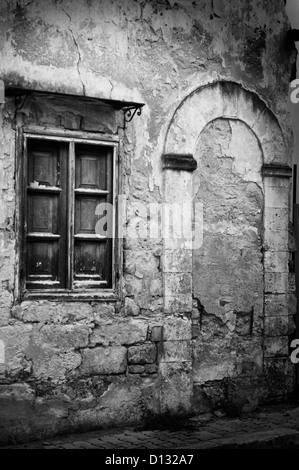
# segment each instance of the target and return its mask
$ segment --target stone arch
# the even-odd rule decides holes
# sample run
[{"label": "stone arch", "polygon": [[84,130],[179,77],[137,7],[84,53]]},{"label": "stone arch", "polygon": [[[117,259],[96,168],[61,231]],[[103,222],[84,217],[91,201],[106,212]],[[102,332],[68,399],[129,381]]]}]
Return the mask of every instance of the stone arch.
[{"label": "stone arch", "polygon": [[[288,153],[281,128],[274,114],[256,94],[246,90],[237,83],[221,81],[196,89],[181,102],[174,113],[166,133],[163,157],[163,191],[164,197],[163,234],[167,233],[170,219],[168,212],[173,211],[172,223],[188,230],[180,230],[181,238],[165,236],[162,262],[163,276],[164,310],[166,314],[183,315],[186,321],[184,336],[177,336],[178,340],[190,338],[196,339],[202,326],[200,323],[204,307],[196,296],[193,297],[194,287],[193,273],[194,249],[204,243],[204,211],[199,207],[195,208],[194,199],[196,184],[196,169],[201,155],[195,152],[204,129],[212,122],[218,120],[228,120],[243,123],[255,136],[260,154],[260,169],[256,164],[255,169],[259,172],[259,184],[262,190],[262,245],[259,256],[262,262],[261,286],[258,293],[260,305],[245,312],[235,312],[241,315],[232,322],[235,335],[239,336],[241,345],[244,331],[248,342],[248,358],[246,349],[238,352],[240,361],[246,365],[246,361],[260,374],[265,374],[265,379],[271,369],[278,345],[282,360],[288,357],[287,321],[288,317],[288,237],[290,182],[292,171],[288,164]],[[188,351],[193,350],[190,354],[176,354],[176,369],[188,370],[192,380],[184,381],[182,403],[190,401],[196,387],[208,380],[216,380],[218,376],[217,363],[213,375],[207,359],[206,364],[207,375],[196,369],[196,362],[202,367],[206,355],[197,358],[193,342]],[[234,373],[229,362],[221,378],[231,377]],[[164,363],[160,373],[167,378],[171,366]],[[243,314],[248,317],[249,330],[243,331]],[[226,309],[226,299],[218,305]],[[259,314],[262,320],[255,323],[255,319]],[[264,329],[258,327],[265,321]],[[178,348],[180,348],[185,341],[180,341]],[[252,343],[252,336],[257,343]]]},{"label": "stone arch", "polygon": [[220,118],[234,119],[242,121],[254,132],[261,146],[265,164],[286,164],[288,160],[283,134],[280,126],[275,116],[258,95],[245,89],[240,85],[234,82],[221,81],[196,89],[181,102],[175,111],[168,128],[165,141],[164,154],[170,154],[193,155],[199,136],[206,125],[213,120]]},{"label": "stone arch", "polygon": [[[275,116],[262,100],[255,94],[246,90],[240,84],[229,82],[217,82],[198,89],[185,98],[175,111],[166,134],[163,159],[164,177],[164,202],[167,207],[178,208],[190,219],[189,227],[199,228],[199,235],[195,244],[191,230],[184,232],[182,239],[164,239],[163,265],[164,311],[169,314],[188,313],[194,308],[192,267],[194,248],[201,242],[200,229],[204,223],[204,217],[191,220],[195,213],[194,206],[194,171],[197,166],[197,161],[194,157],[201,134],[208,124],[219,119],[241,122],[254,134],[261,152],[260,180],[263,190],[262,248],[263,254],[263,272],[262,301],[269,325],[279,322],[285,322],[288,314],[288,238],[289,204],[291,168],[287,165],[288,153],[281,128]],[[272,339],[270,326],[269,329],[269,341],[265,341],[265,357],[271,356]],[[164,216],[164,233],[168,222]],[[281,342],[284,346],[287,342],[284,337]],[[277,311],[283,319],[277,319]],[[178,219],[183,220],[179,213]],[[277,301],[279,293],[279,307]]]}]

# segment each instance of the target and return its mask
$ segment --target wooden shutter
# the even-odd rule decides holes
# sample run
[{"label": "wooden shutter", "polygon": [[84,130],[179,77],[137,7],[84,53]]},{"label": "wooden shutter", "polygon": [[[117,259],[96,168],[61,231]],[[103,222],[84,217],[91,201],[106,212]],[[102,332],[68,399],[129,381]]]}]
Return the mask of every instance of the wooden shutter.
[{"label": "wooden shutter", "polygon": [[108,231],[105,237],[96,233],[96,226],[99,219],[105,215],[98,210],[100,204],[107,203],[112,207],[113,199],[113,149],[107,146],[83,144],[75,144],[75,185],[74,189],[75,205],[74,250],[74,287],[78,289],[89,287],[112,287],[112,231],[113,220],[112,213],[109,214]]},{"label": "wooden shutter", "polygon": [[66,258],[66,247],[67,231],[66,227],[67,173],[68,144],[39,140],[28,139],[26,190],[26,201],[27,211],[25,227],[26,247],[26,289],[54,289],[66,287],[66,264],[60,261]]}]

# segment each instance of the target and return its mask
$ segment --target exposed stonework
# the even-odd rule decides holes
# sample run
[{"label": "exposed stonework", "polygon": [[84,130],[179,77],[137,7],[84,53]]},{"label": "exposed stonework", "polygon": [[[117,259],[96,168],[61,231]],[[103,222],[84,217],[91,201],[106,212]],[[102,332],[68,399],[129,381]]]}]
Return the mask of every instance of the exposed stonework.
[{"label": "exposed stonework", "polygon": [[[289,273],[288,227],[290,202],[291,128],[285,102],[295,53],[284,39],[289,28],[282,0],[266,1],[211,2],[183,0],[165,2],[128,0],[75,2],[39,0],[35,2],[14,1],[0,5],[0,16],[2,24],[0,74],[6,86],[38,91],[20,96],[7,96],[0,110],[0,349],[0,417],[0,442],[48,436],[59,433],[121,425],[141,421],[154,414],[186,414],[220,408],[248,412],[265,400],[282,399],[293,391],[294,370],[288,355],[288,336],[293,334],[296,303],[293,273]],[[99,138],[119,140],[120,189],[126,200],[122,222],[124,230],[119,263],[119,289],[113,299],[20,299],[20,267],[18,185],[16,158],[17,131],[30,127],[49,133],[95,133]],[[144,103],[142,114],[124,126],[124,109],[111,100]],[[180,236],[164,238],[165,231],[182,219],[185,224]],[[177,212],[167,214],[166,205],[175,204]],[[156,226],[148,224],[158,214]],[[196,235],[192,237],[192,216]]]}]

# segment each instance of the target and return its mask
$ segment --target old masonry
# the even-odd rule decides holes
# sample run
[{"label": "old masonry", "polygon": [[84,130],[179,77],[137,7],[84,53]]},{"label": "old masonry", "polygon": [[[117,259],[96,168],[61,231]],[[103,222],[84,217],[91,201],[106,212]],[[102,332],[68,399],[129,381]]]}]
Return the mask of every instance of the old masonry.
[{"label": "old masonry", "polygon": [[[287,102],[290,77],[296,57],[294,46],[286,40],[289,26],[283,0],[260,0],[229,2],[222,0],[85,0],[70,2],[65,0],[0,1],[0,76],[5,85],[5,100],[0,111],[0,442],[15,441],[145,421],[157,416],[178,416],[214,410],[250,411],[262,403],[288,398],[294,391],[294,367],[289,356],[296,306],[294,274],[289,268],[294,248],[289,232],[291,216],[292,134]],[[101,213],[102,204],[113,209]]]}]

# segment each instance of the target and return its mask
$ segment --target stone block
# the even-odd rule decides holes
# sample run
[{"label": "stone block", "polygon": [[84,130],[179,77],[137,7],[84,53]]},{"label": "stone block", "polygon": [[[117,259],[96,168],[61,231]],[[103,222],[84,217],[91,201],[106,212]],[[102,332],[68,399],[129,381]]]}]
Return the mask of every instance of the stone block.
[{"label": "stone block", "polygon": [[273,295],[269,294],[265,295],[265,317],[270,316],[270,317],[277,316],[283,316],[288,314],[288,303],[289,303],[288,299],[288,295],[284,294],[280,294],[276,295],[272,294]]},{"label": "stone block", "polygon": [[[103,319],[111,318],[115,319],[116,303],[114,302],[109,303],[103,302],[96,302],[92,303],[92,316],[96,323],[99,322],[99,324],[103,324]],[[90,319],[90,316],[86,317]]]},{"label": "stone block", "polygon": [[266,358],[275,357],[285,357],[289,355],[288,338],[287,336],[281,336],[283,337],[274,336],[276,337],[265,338],[264,343],[264,355]]},{"label": "stone block", "polygon": [[267,212],[267,208],[273,208],[288,209],[289,205],[289,192],[288,188],[272,186],[265,186],[265,202],[266,214]]},{"label": "stone block", "polygon": [[289,212],[288,208],[276,208],[268,207],[265,211],[264,219],[265,223],[265,232],[277,231],[282,231],[280,232],[287,230],[289,225]]},{"label": "stone block", "polygon": [[143,410],[143,415],[147,416],[148,414],[151,419],[153,415],[160,415],[160,382],[159,375],[154,376],[148,377],[144,379],[141,385],[142,395]]},{"label": "stone block", "polygon": [[[125,284],[124,286],[126,295],[131,296],[139,296],[143,289],[143,284],[142,280],[139,279],[134,276],[129,274],[125,274],[124,276]],[[127,308],[129,316],[132,310],[128,304]],[[133,312],[136,311],[135,307],[134,309],[133,307]]]},{"label": "stone block", "polygon": [[0,385],[0,402],[2,405],[4,401],[19,402],[27,402],[32,404],[34,403],[35,395],[34,389],[30,387],[30,385],[26,383],[15,383],[17,384]]},{"label": "stone block", "polygon": [[0,327],[5,326],[7,326],[12,319],[11,313],[11,309],[13,302],[13,297],[12,293],[8,292],[7,290],[3,290],[0,294]]},{"label": "stone block", "polygon": [[175,341],[190,340],[192,336],[191,327],[191,320],[185,318],[181,318],[169,316],[165,318],[164,323],[164,330],[163,334],[164,338],[164,341]]},{"label": "stone block", "polygon": [[150,337],[150,341],[154,342],[158,342],[163,341],[163,326],[153,326],[151,329]]},{"label": "stone block", "polygon": [[165,273],[164,275],[165,297],[172,297],[178,295],[192,295],[192,278],[191,274],[185,273],[184,274],[180,273]]},{"label": "stone block", "polygon": [[[131,377],[129,375],[126,381],[113,381],[105,393],[104,393],[97,399],[98,403],[95,409],[90,410],[91,420],[86,422],[87,428],[90,428],[90,421],[94,423],[97,427],[103,423],[108,427],[125,426],[135,423],[140,422],[142,415],[142,393],[139,378],[136,374],[135,376]],[[82,410],[82,419],[86,419],[86,410]]]},{"label": "stone block", "polygon": [[164,363],[160,364],[160,375],[161,379],[160,392],[160,412],[177,415],[181,414],[183,415],[190,412],[192,399],[192,362],[180,362],[178,363]]},{"label": "stone block", "polygon": [[178,251],[185,250],[192,250],[193,244],[192,235],[190,231],[188,237],[182,236],[173,235],[172,233],[168,236],[165,237],[165,250],[171,251],[180,250]]},{"label": "stone block", "polygon": [[240,93],[238,99],[238,117],[240,120],[245,122],[248,126],[252,128],[257,123],[259,119],[262,119],[262,108],[258,109],[254,101],[253,97],[249,94],[244,94]]},{"label": "stone block", "polygon": [[[190,125],[190,121],[192,121],[192,126],[194,126],[194,132],[196,133],[197,137],[201,131],[207,123],[215,119],[215,118],[223,115],[223,103],[224,97],[223,90],[222,86],[217,83],[211,87],[207,88],[197,95],[194,95],[194,100],[192,100],[192,107],[186,106],[184,117],[185,122],[188,130]],[[190,120],[190,111],[192,111],[192,116],[195,118]]]},{"label": "stone block", "polygon": [[[288,252],[286,251],[276,251],[278,252],[272,251],[266,251],[264,255],[264,263],[265,271],[269,273],[271,272],[280,273],[287,273],[289,269],[288,266]],[[269,246],[273,246],[273,244]],[[268,243],[267,240],[266,243]]]},{"label": "stone block", "polygon": [[164,307],[164,312],[167,314],[174,314],[187,313],[192,311],[192,297],[191,293],[186,295],[182,294],[183,295],[171,296],[165,296],[164,301],[165,302]]},{"label": "stone block", "polygon": [[295,273],[290,272],[288,275],[288,293],[291,294],[296,294],[296,280]]},{"label": "stone block", "polygon": [[149,374],[153,374],[157,372],[158,370],[158,366],[155,364],[145,364],[145,373]]},{"label": "stone block", "polygon": [[192,178],[192,174],[191,172],[171,170],[167,170],[164,172],[165,182],[165,187],[166,187],[164,203],[169,204],[177,204],[178,206],[185,202],[189,203],[193,199]]},{"label": "stone block", "polygon": [[40,115],[38,120],[38,124],[42,126],[49,126],[58,127],[60,124],[60,116],[58,116],[47,114],[42,114],[44,115]]},{"label": "stone block", "polygon": [[159,264],[159,259],[151,252],[136,250],[125,250],[125,259],[124,263],[126,272],[133,274],[137,277],[141,279],[145,276],[157,276],[160,274],[158,270]]},{"label": "stone block", "polygon": [[[283,178],[279,176],[273,176],[266,176],[264,179],[264,184],[265,188],[281,188],[288,192],[290,187],[290,178],[286,177],[287,178]],[[278,171],[283,174],[286,170],[287,167],[283,166],[272,165],[268,166],[264,165],[264,169],[265,167],[267,174],[268,172],[272,173],[276,171]],[[291,176],[291,169],[288,170],[290,171],[286,173],[287,175]]]},{"label": "stone block", "polygon": [[140,374],[144,372],[145,371],[145,367],[141,365],[137,364],[138,365],[129,365],[129,373],[134,374]]},{"label": "stone block", "polygon": [[91,349],[86,349],[82,351],[82,365],[81,370],[82,374],[87,375],[93,375],[100,374],[98,375],[121,374],[126,371],[127,363],[127,349],[124,347],[115,347],[106,348],[98,347]]},{"label": "stone block", "polygon": [[188,362],[192,361],[192,345],[191,341],[167,341],[163,343],[163,354],[160,361],[162,362],[171,363]]},{"label": "stone block", "polygon": [[58,353],[55,349],[43,346],[42,348],[35,345],[30,345],[26,351],[26,357],[32,361],[32,376],[38,380],[50,381],[53,383],[57,384],[65,382],[67,376],[70,378],[76,376],[78,369],[81,364],[81,356],[79,353],[72,351],[67,351]]},{"label": "stone block", "polygon": [[268,248],[269,250],[282,251],[286,251],[288,248],[289,233],[286,227],[284,229],[280,230],[272,230],[271,228],[267,227],[266,226],[264,238],[265,244]]},{"label": "stone block", "polygon": [[165,250],[163,261],[163,272],[168,273],[166,272],[173,273],[192,273],[192,250],[181,249],[183,250]]},{"label": "stone block", "polygon": [[228,118],[236,119],[238,116],[238,104],[239,98],[236,94],[232,94],[231,93],[227,94],[223,94],[223,117]]},{"label": "stone block", "polygon": [[37,345],[48,346],[56,348],[61,351],[65,351],[71,349],[78,348],[82,348],[87,346],[89,342],[89,327],[84,325],[79,324],[77,325],[45,325],[40,328],[34,328],[32,336],[32,342]]},{"label": "stone block", "polygon": [[143,344],[139,346],[133,346],[128,349],[128,360],[129,364],[144,364],[155,363],[155,362],[157,358],[157,352],[156,345],[151,343],[147,343],[149,344]]},{"label": "stone block", "polygon": [[14,325],[1,327],[0,330],[0,339],[2,346],[3,353],[2,356],[3,361],[1,369],[10,375],[15,375],[23,371],[28,373],[30,370],[30,366],[26,352],[31,340],[32,329],[32,325],[20,324],[15,323]]},{"label": "stone block", "polygon": [[295,367],[292,363],[289,357],[287,358],[265,358],[264,363],[264,369],[266,381],[270,398],[281,397],[286,397],[294,391],[295,379]]},{"label": "stone block", "polygon": [[123,322],[116,321],[111,324],[103,324],[95,328],[90,336],[90,345],[101,345],[106,347],[113,345],[131,345],[137,343],[146,341],[147,335],[148,326],[145,321],[137,320],[128,318],[128,321]]},{"label": "stone block", "polygon": [[283,316],[269,316],[265,317],[264,331],[264,335],[267,337],[280,336],[287,336],[289,333],[289,316],[285,315]]},{"label": "stone block", "polygon": [[288,336],[292,335],[295,332],[296,328],[296,324],[294,318],[294,316],[293,315],[289,315],[288,318]]},{"label": "stone block", "polygon": [[288,294],[287,297],[287,303],[288,311],[289,315],[296,315],[297,309],[297,296],[294,294]]},{"label": "stone block", "polygon": [[140,312],[140,308],[134,300],[130,298],[126,298],[125,301],[125,314],[128,316],[138,316]]},{"label": "stone block", "polygon": [[[230,350],[227,339],[220,342],[219,337],[217,343],[212,341],[203,343],[201,338],[198,339],[194,345],[194,354],[193,365],[194,383],[203,384],[212,381],[220,381],[228,377],[233,377],[237,375],[237,367],[236,352],[231,350]],[[201,352],[198,346],[200,344],[203,349]],[[238,344],[240,341],[238,338]],[[222,360],[219,360],[220,356]]]},{"label": "stone block", "polygon": [[267,273],[266,271],[265,276],[265,290],[267,293],[280,294],[287,293],[288,291],[288,274],[286,273]]},{"label": "stone block", "polygon": [[[60,325],[68,322],[72,322],[84,320],[90,320],[94,315],[94,310],[91,304],[86,302],[52,302],[44,300],[45,301],[25,301],[20,305],[13,308],[13,316],[21,319],[25,322],[48,323],[58,324]],[[103,309],[103,313],[107,308],[107,304],[103,303],[99,308]],[[108,307],[114,312],[114,304],[112,304]]]},{"label": "stone block", "polygon": [[152,279],[150,282],[150,285],[149,292],[152,297],[162,297],[163,295],[163,289],[162,274],[158,275],[156,279]]},{"label": "stone block", "polygon": [[143,296],[139,299],[137,300],[139,301],[141,306],[140,311],[142,315],[151,315],[152,312],[156,315],[161,314],[164,312],[163,307],[163,298],[150,297],[146,296],[146,291]]}]

